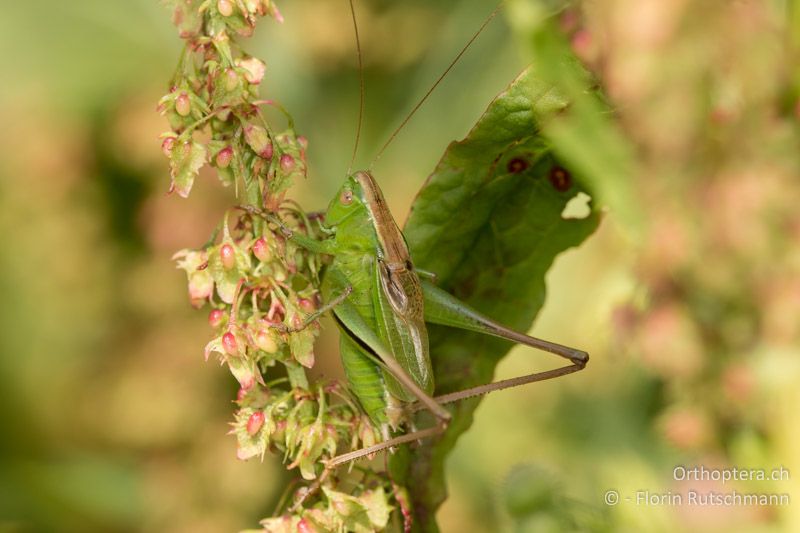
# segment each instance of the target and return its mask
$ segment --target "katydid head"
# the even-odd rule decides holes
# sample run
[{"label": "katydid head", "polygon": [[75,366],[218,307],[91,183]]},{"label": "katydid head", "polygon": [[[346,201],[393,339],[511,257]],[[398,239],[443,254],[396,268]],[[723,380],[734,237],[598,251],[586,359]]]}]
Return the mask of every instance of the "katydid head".
[{"label": "katydid head", "polygon": [[335,226],[340,224],[344,220],[358,213],[366,214],[366,205],[364,193],[364,189],[359,178],[359,174],[367,174],[362,172],[358,172],[347,177],[336,195],[329,204],[325,217],[326,224],[330,226]]}]

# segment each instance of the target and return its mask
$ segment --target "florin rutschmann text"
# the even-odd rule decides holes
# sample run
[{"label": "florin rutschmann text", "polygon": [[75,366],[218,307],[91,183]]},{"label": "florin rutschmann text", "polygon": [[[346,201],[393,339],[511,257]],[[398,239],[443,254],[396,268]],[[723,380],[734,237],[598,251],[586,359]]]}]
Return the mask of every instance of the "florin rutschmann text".
[{"label": "florin rutschmann text", "polygon": [[737,467],[711,468],[701,465],[676,465],[672,471],[673,480],[684,486],[683,490],[650,490],[640,489],[628,492],[610,489],[605,492],[604,500],[607,505],[616,505],[622,501],[640,506],[785,506],[791,503],[790,495],[785,492],[769,492],[765,491],[753,492],[738,490],[709,490],[708,486],[701,490],[697,487],[693,487],[693,482],[713,482],[723,486],[730,482],[785,482],[791,478],[789,470],[783,466],[770,469],[766,468],[743,468]]}]

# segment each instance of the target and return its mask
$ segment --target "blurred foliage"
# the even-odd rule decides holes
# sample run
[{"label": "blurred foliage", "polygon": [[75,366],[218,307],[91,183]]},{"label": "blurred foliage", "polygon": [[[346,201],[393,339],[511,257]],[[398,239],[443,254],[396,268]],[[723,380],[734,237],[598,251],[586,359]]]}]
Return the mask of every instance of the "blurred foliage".
[{"label": "blurred foliage", "polygon": [[[443,531],[615,530],[792,531],[800,528],[798,507],[676,507],[603,504],[606,489],[685,492],[693,484],[672,479],[675,464],[800,469],[799,394],[800,237],[798,159],[800,8],[791,1],[596,0],[585,4],[508,0],[506,20],[490,27],[374,168],[399,219],[449,141],[462,137],[486,105],[531,59],[568,92],[570,79],[556,57],[563,45],[577,52],[604,92],[614,114],[568,113],[546,131],[562,156],[604,177],[597,194],[610,208],[596,236],[558,260],[548,278],[548,299],[533,334],[586,348],[594,356],[587,370],[569,378],[486,397],[448,463],[449,498],[437,516]],[[190,201],[163,195],[168,170],[156,137],[166,126],[153,108],[179,52],[166,9],[148,0],[125,2],[6,2],[0,28],[6,82],[0,88],[0,214],[3,232],[0,277],[3,293],[0,375],[3,437],[0,459],[0,529],[24,531],[79,530],[227,531],[248,526],[270,512],[285,481],[276,459],[244,463],[234,460],[236,440],[225,435],[236,384],[225,372],[202,363],[198,340],[211,336],[205,319],[190,311],[181,274],[168,259],[173,250],[204,241],[231,198],[207,175],[199,177]],[[261,94],[283,102],[310,143],[310,177],[296,192],[305,206],[323,206],[336,189],[350,158],[358,101],[355,55],[345,4],[308,0],[285,0],[283,27],[257,33],[250,50],[267,61],[269,82]],[[364,164],[478,25],[489,8],[476,0],[388,2],[358,2],[366,65],[367,109],[360,164]],[[696,489],[786,492],[798,502],[797,480],[781,482],[694,485]],[[499,366],[498,379],[531,371],[531,351],[517,349]],[[338,373],[335,338],[324,333],[316,355],[326,376]],[[574,142],[577,130],[596,135],[589,146]]]}]

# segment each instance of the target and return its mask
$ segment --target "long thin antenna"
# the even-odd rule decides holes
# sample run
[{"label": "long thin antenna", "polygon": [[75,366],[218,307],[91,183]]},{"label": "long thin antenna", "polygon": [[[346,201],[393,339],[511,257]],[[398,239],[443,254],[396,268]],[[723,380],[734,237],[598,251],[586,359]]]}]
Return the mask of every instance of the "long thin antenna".
[{"label": "long thin antenna", "polygon": [[505,2],[502,0],[484,21],[480,27],[462,49],[445,70],[400,124],[393,132],[374,158],[370,164],[369,169],[371,170],[374,165],[380,158],[388,147],[403,128],[429,97],[448,74],[472,44],[498,13]]},{"label": "long thin antenna", "polygon": [[353,0],[349,0],[349,3],[354,30],[357,52],[359,76],[359,109],[356,136],[350,163],[348,168],[347,175],[351,174],[359,146],[363,119],[365,100],[365,88],[361,46],[357,22]]}]

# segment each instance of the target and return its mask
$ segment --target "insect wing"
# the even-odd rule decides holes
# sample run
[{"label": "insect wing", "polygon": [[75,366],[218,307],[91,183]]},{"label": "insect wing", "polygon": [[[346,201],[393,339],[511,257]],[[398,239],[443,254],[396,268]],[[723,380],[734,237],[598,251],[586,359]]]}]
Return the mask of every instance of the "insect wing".
[{"label": "insect wing", "polygon": [[[434,385],[426,326],[424,321],[422,289],[418,278],[414,272],[404,269],[392,270],[378,260],[375,265],[374,301],[378,335],[386,346],[390,348],[395,359],[420,388],[429,395],[433,393]],[[393,395],[405,401],[412,401],[416,399],[389,374],[384,372],[387,387]]]}]

